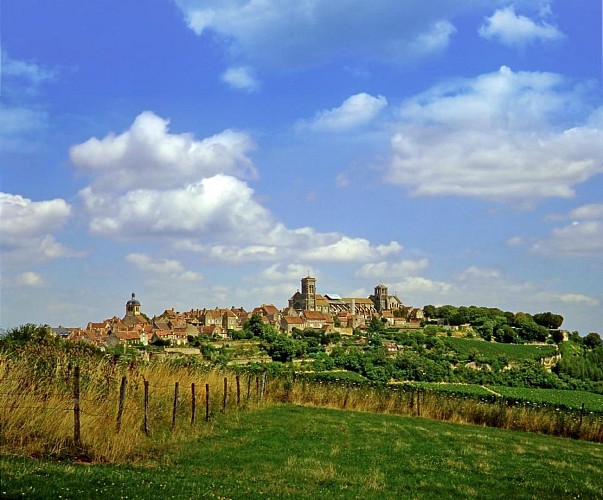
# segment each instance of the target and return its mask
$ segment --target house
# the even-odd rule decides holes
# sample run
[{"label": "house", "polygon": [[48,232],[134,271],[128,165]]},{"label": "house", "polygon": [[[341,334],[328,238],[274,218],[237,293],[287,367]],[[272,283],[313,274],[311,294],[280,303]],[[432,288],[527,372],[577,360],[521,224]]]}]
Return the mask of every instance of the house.
[{"label": "house", "polygon": [[274,326],[278,326],[280,322],[281,313],[274,305],[270,304],[262,304],[261,306],[253,309],[252,314],[260,316],[267,319],[268,323]]},{"label": "house", "polygon": [[205,310],[201,316],[201,324],[204,326],[222,326],[222,316],[219,310],[215,309],[216,310]]},{"label": "house", "polygon": [[236,314],[231,310],[225,310],[222,315],[222,327],[226,330],[235,330],[240,327],[238,318]]},{"label": "house", "polygon": [[333,324],[333,318],[324,313],[316,311],[303,311],[302,316],[304,323],[304,327],[309,328],[317,329],[321,329],[327,324]]},{"label": "house", "polygon": [[138,331],[132,330],[123,330],[121,331],[117,330],[115,331],[111,331],[105,341],[105,345],[112,347],[119,345],[125,346],[130,345],[137,344],[141,343],[140,335]]},{"label": "house", "polygon": [[291,335],[294,328],[303,329],[305,325],[304,319],[298,315],[282,315],[280,323],[280,330],[286,334]]}]

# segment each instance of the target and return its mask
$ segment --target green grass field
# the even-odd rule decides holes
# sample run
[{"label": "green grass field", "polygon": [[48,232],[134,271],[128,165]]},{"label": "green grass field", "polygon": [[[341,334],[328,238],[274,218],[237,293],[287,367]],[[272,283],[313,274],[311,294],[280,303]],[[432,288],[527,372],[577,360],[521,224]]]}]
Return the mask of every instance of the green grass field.
[{"label": "green grass field", "polygon": [[220,417],[210,425],[211,431],[193,442],[180,441],[159,454],[160,459],[149,459],[130,465],[81,464],[35,460],[4,456],[0,458],[1,494],[3,498],[141,498],[450,498],[603,498],[603,445],[547,436],[398,416],[282,405],[275,405]]}]

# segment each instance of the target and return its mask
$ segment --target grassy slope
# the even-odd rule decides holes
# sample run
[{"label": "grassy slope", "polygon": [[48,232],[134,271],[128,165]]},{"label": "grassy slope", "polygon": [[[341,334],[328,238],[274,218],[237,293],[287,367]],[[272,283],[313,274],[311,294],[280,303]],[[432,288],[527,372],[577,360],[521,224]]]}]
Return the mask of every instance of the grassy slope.
[{"label": "grassy slope", "polygon": [[603,498],[603,446],[599,444],[413,418],[289,406],[274,406],[227,416],[227,421],[215,422],[213,433],[195,443],[181,444],[157,462],[125,466],[80,465],[3,457],[0,461],[1,495],[7,497],[48,498],[198,498],[202,497],[257,498],[424,498]]},{"label": "grassy slope", "polygon": [[556,347],[551,345],[538,345],[526,344],[524,345],[486,342],[482,340],[459,338],[443,338],[443,341],[463,357],[466,357],[470,352],[475,351],[479,352],[487,358],[494,359],[500,356],[505,356],[510,362],[520,362],[524,360],[538,360],[542,356],[550,356],[556,353]]}]

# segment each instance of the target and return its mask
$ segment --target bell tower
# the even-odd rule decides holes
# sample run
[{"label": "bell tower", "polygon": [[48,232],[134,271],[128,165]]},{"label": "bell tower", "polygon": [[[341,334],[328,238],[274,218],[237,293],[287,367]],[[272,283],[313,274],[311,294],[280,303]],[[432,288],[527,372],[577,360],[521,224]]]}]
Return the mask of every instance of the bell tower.
[{"label": "bell tower", "polygon": [[376,310],[380,312],[384,311],[388,309],[388,289],[384,284],[380,284],[375,287],[374,293]]},{"label": "bell tower", "polygon": [[132,293],[131,299],[126,303],[126,317],[130,317],[139,316],[141,315],[140,308],[141,306],[139,301],[135,299],[135,293]]},{"label": "bell tower", "polygon": [[304,306],[304,310],[312,311],[316,311],[316,278],[310,277],[309,275],[306,277],[301,279],[301,290],[302,298]]}]

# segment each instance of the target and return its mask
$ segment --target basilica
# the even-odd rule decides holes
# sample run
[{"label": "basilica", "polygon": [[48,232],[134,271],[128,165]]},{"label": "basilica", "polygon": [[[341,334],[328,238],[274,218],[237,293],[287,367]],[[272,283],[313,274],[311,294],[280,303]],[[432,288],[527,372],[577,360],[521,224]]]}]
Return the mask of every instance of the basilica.
[{"label": "basilica", "polygon": [[321,295],[316,292],[316,278],[308,276],[301,279],[301,292],[299,289],[289,300],[289,308],[300,314],[306,311],[315,311],[331,315],[338,315],[342,313],[367,317],[388,312],[392,312],[404,307],[400,299],[395,295],[390,295],[386,286],[382,284],[377,285],[374,290],[374,294],[366,298],[342,297],[337,294],[327,294]]}]

